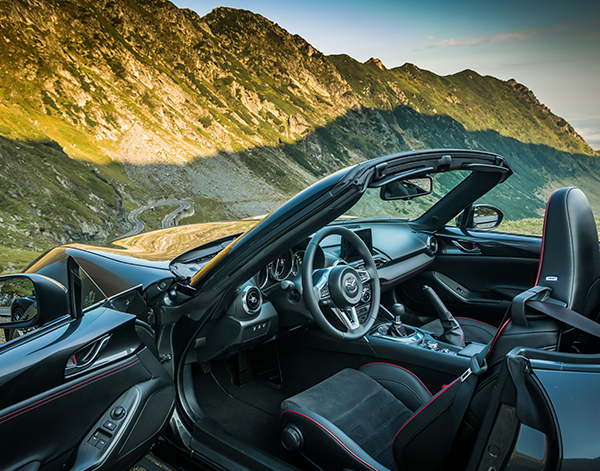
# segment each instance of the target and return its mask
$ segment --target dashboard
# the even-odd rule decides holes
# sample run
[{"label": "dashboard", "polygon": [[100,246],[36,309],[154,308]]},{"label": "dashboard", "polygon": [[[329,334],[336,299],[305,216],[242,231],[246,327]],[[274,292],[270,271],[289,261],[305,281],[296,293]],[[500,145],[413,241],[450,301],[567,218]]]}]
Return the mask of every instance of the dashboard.
[{"label": "dashboard", "polygon": [[[307,246],[310,239],[306,239],[273,259],[239,289],[237,297],[231,304],[227,312],[228,328],[234,325],[237,332],[236,341],[238,345],[265,341],[272,337],[314,322],[305,302],[302,290],[302,269]],[[345,227],[355,232],[365,243],[373,256],[378,272],[382,291],[390,290],[424,269],[435,259],[438,244],[433,235],[413,230],[405,221],[366,221],[340,223]],[[355,249],[340,236],[332,235],[323,239],[312,263],[315,270],[332,267],[338,264],[348,264],[357,269],[364,268],[364,262]],[[370,287],[366,283],[357,309],[358,319],[364,318],[369,312],[371,296]]]},{"label": "dashboard", "polygon": [[[216,357],[229,355],[241,349],[257,346],[271,339],[285,335],[290,331],[308,326],[314,323],[303,294],[302,270],[309,238],[291,247],[270,261],[240,287],[224,312],[213,325],[211,334],[203,337],[206,346],[198,351],[197,361],[207,361]],[[383,292],[393,289],[423,270],[435,260],[437,242],[431,234],[415,231],[406,221],[390,220],[362,220],[337,222],[361,237],[371,252],[378,272],[380,285]],[[337,235],[331,235],[322,240],[313,260],[313,274],[338,264],[348,264],[357,269],[364,268],[364,261]],[[360,301],[356,307],[358,318],[362,321],[370,311],[370,285],[365,283]],[[324,316],[328,316],[329,307],[323,307]],[[331,315],[335,323],[335,316],[332,310]]]}]

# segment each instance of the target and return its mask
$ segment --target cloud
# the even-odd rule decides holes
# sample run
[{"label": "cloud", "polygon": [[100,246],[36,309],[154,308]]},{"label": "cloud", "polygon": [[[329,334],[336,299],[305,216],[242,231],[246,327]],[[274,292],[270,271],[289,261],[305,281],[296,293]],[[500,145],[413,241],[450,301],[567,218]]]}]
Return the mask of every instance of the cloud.
[{"label": "cloud", "polygon": [[[414,45],[411,51],[416,51],[436,48],[455,47],[473,47],[502,42],[509,43],[517,43],[529,41],[536,39],[541,34],[552,32],[558,32],[563,33],[575,30],[579,30],[575,34],[570,36],[569,39],[589,39],[598,37],[599,31],[589,31],[581,33],[579,29],[599,25],[598,21],[592,21],[581,23],[568,23],[558,24],[546,27],[508,32],[503,32],[491,35],[472,37],[457,39],[445,39],[423,44]],[[426,39],[433,40],[436,36],[427,36]]]},{"label": "cloud", "polygon": [[477,46],[499,42],[522,42],[530,39],[536,34],[532,32],[512,32],[508,33],[503,33],[492,35],[459,39],[448,39],[440,40],[424,45],[416,45],[413,50],[421,50],[444,47],[460,47]]},{"label": "cloud", "polygon": [[600,150],[600,128],[595,128],[583,127],[574,126],[576,131],[580,134],[591,147],[596,150]]},{"label": "cloud", "polygon": [[599,39],[600,37],[600,31],[594,31],[590,32],[584,33],[574,35],[569,38],[571,39],[581,39],[586,40]]}]

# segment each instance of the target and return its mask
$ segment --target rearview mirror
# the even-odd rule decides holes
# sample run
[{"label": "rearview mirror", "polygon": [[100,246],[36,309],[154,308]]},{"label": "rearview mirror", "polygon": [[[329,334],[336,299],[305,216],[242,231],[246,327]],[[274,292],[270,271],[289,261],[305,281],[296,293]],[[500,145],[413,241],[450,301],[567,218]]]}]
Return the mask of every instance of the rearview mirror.
[{"label": "rearview mirror", "polygon": [[16,336],[21,335],[31,328],[38,326],[62,316],[69,314],[68,301],[66,289],[59,283],[47,277],[35,274],[20,274],[0,276],[0,328],[4,329],[3,335],[6,342]]},{"label": "rearview mirror", "polygon": [[426,195],[432,193],[432,185],[433,185],[431,177],[424,177],[422,178],[399,180],[388,183],[381,188],[380,197],[384,200],[410,200],[414,198]]}]

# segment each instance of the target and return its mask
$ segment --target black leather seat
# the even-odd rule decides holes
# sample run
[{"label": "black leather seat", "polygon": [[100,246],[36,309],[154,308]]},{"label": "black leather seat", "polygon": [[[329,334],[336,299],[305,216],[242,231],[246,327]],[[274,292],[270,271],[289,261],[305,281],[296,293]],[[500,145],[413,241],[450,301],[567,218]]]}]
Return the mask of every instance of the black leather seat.
[{"label": "black leather seat", "polygon": [[[552,297],[565,303],[571,309],[588,317],[596,317],[600,303],[600,258],[598,234],[592,210],[584,193],[576,187],[557,189],[549,199],[546,208],[541,252],[537,278],[535,286],[546,286],[552,288]],[[486,344],[495,336],[497,329],[491,325],[472,319],[456,317],[464,332],[465,340]],[[578,334],[569,328],[565,330],[560,341],[561,349],[566,349]],[[421,327],[435,333],[442,333],[441,325],[438,319]]]},{"label": "black leather seat", "polygon": [[[420,407],[431,399],[432,395],[422,382],[412,373],[398,366],[384,363],[374,363],[363,366],[360,370],[345,369],[311,388],[282,402],[281,424],[284,430],[282,438],[285,447],[292,450],[297,449],[323,469],[383,470],[395,468],[391,445],[396,435]],[[294,434],[302,439],[295,441]]]}]

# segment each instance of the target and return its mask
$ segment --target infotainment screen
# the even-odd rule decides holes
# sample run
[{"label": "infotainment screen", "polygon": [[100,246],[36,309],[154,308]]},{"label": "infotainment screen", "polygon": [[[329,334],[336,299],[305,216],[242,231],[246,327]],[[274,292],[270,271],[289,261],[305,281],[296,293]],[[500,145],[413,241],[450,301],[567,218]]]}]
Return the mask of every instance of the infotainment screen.
[{"label": "infotainment screen", "polygon": [[[350,263],[354,261],[358,260],[362,258],[359,253],[357,249],[346,239],[342,237],[341,248],[341,258]],[[365,243],[370,253],[373,254],[372,241],[372,233],[370,228],[362,229],[354,232],[359,236]]]}]

